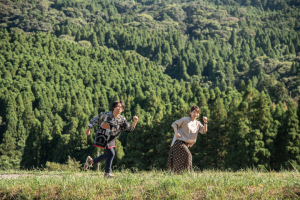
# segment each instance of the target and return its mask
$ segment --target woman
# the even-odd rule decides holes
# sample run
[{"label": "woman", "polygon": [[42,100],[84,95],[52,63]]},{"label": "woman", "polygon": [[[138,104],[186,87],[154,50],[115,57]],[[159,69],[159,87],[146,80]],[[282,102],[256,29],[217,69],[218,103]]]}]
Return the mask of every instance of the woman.
[{"label": "woman", "polygon": [[93,164],[106,160],[105,165],[105,172],[104,177],[114,177],[114,175],[110,173],[113,159],[115,155],[114,147],[116,146],[116,140],[122,132],[129,132],[133,131],[139,118],[136,116],[132,117],[134,121],[130,126],[124,116],[120,115],[124,110],[124,103],[121,101],[115,101],[112,106],[113,111],[107,112],[102,113],[90,120],[89,125],[88,123],[88,128],[85,133],[86,135],[90,135],[90,130],[97,124],[98,124],[96,133],[96,137],[94,142],[94,146],[104,149],[104,153],[98,157],[93,159],[89,155],[87,158],[84,167],[85,170]]},{"label": "woman", "polygon": [[175,173],[179,173],[185,170],[192,170],[192,156],[188,148],[194,145],[196,141],[198,133],[199,132],[203,134],[207,131],[207,118],[203,116],[204,127],[200,122],[196,120],[199,116],[200,111],[198,106],[192,106],[191,108],[189,117],[182,118],[172,123],[172,126],[175,132],[170,151],[168,160],[167,169],[172,169]]}]

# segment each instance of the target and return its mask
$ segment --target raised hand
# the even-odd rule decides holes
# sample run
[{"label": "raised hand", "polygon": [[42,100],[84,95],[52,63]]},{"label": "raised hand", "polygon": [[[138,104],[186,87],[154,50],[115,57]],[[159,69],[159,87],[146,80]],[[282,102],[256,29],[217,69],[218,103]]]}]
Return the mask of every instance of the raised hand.
[{"label": "raised hand", "polygon": [[90,135],[90,129],[88,128],[85,133],[86,135]]},{"label": "raised hand", "polygon": [[136,116],[133,117],[134,122],[137,122],[139,118]]},{"label": "raised hand", "polygon": [[207,123],[207,117],[203,116],[203,119],[204,123]]}]

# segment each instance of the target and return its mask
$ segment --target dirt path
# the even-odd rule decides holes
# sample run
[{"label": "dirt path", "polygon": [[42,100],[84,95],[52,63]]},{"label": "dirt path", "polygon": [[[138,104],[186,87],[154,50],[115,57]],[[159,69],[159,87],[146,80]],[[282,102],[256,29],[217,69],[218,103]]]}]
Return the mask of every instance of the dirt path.
[{"label": "dirt path", "polygon": [[23,176],[25,177],[29,175],[25,174],[2,174],[4,175],[0,175],[0,179],[4,179],[17,178]]},{"label": "dirt path", "polygon": [[47,177],[62,177],[62,175],[42,175],[26,174],[2,174],[1,176],[0,174],[0,179],[9,179],[23,177],[33,176],[44,177],[42,178]]}]

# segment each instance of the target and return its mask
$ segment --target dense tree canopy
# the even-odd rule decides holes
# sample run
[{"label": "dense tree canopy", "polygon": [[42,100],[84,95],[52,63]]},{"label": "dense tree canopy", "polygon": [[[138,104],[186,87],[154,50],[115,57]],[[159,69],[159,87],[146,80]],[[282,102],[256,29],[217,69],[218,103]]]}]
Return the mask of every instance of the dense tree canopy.
[{"label": "dense tree canopy", "polygon": [[69,156],[83,163],[87,155],[96,156],[97,149],[92,146],[95,133],[90,136],[83,135],[89,119],[101,112],[110,110],[112,102],[119,99],[123,100],[126,106],[124,116],[131,122],[134,115],[138,115],[140,119],[134,132],[122,134],[116,148],[117,158],[113,165],[145,169],[156,168],[165,169],[171,142],[174,134],[170,124],[177,119],[187,116],[191,105],[200,105],[202,118],[203,114],[209,118],[209,130],[207,134],[200,134],[196,143],[191,149],[194,165],[199,168],[238,169],[249,167],[258,167],[278,170],[300,165],[299,108],[296,103],[300,93],[300,20],[299,0],[257,1],[222,0],[208,1],[147,0],[143,1],[108,1],[104,0],[90,1],[40,0],[12,1],[0,1],[0,104],[0,167],[5,168],[28,168],[45,166],[47,162],[66,163]]}]

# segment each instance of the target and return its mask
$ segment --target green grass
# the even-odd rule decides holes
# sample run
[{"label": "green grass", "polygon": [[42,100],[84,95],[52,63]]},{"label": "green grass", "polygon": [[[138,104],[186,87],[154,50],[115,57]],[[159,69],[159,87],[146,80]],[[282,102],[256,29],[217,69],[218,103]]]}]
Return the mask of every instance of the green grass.
[{"label": "green grass", "polygon": [[[298,171],[269,172],[265,173],[255,170],[250,170],[235,172],[209,171],[201,171],[176,175],[161,171],[137,171],[133,173],[128,170],[123,170],[119,172],[115,172],[116,178],[105,179],[102,172],[86,171],[88,172],[52,172],[33,170],[35,171],[19,171],[8,170],[4,171],[0,171],[0,199],[300,199],[300,176]],[[9,178],[7,176],[15,176]]]}]

